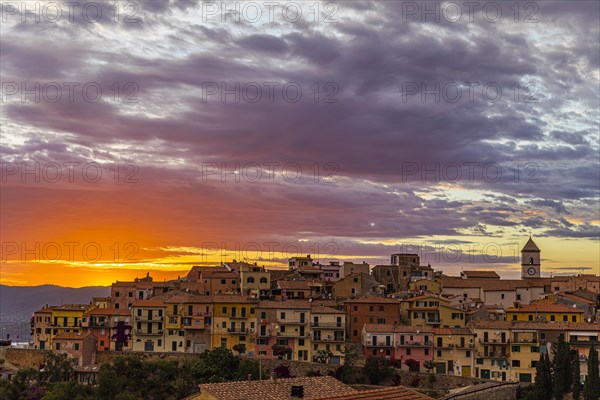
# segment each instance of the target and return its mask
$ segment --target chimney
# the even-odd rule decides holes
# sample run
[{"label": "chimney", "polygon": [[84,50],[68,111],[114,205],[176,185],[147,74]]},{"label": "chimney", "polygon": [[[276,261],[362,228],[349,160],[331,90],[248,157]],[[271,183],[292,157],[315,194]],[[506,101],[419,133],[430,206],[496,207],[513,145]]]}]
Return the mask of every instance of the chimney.
[{"label": "chimney", "polygon": [[299,385],[294,385],[292,386],[291,387],[291,398],[293,399],[300,398],[304,398],[304,390],[303,386]]}]

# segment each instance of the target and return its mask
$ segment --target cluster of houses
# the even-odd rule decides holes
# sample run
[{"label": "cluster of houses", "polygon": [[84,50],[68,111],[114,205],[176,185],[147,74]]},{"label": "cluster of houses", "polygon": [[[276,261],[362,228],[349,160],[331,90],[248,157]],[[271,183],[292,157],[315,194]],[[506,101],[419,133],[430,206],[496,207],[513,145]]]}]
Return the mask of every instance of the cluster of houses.
[{"label": "cluster of houses", "polygon": [[108,298],[95,298],[88,304],[47,305],[32,315],[33,346],[38,349],[49,349],[70,354],[78,371],[89,371],[95,369],[97,353],[102,351],[199,353],[219,347],[230,349],[237,354],[259,358],[280,358],[341,364],[350,345],[366,356],[383,356],[399,368],[506,381],[532,382],[540,353],[549,352],[561,335],[580,353],[582,380],[586,373],[586,360],[591,346],[599,344],[598,308],[600,300],[600,277],[595,275],[540,277],[540,250],[530,238],[522,251],[522,278],[512,280],[501,279],[494,271],[463,271],[459,277],[450,277],[421,264],[417,254],[393,254],[389,266],[333,262],[323,265],[308,256],[290,258],[288,270],[270,270],[255,264],[235,261],[214,267],[193,267],[186,276],[171,281],[155,282],[150,275],[130,282],[114,282]]}]

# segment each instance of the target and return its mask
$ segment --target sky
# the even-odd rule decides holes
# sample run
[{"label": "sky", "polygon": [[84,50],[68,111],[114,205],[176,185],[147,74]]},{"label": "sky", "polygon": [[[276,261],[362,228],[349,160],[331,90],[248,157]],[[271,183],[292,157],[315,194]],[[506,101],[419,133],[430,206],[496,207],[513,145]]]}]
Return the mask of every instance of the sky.
[{"label": "sky", "polygon": [[386,264],[393,253],[418,253],[422,263],[451,275],[470,269],[494,270],[507,279],[520,275],[520,250],[531,234],[542,251],[542,274],[600,273],[600,133],[599,128],[600,48],[600,3],[596,1],[478,2],[347,1],[327,2],[146,1],[40,2],[2,2],[0,46],[2,179],[0,192],[2,257],[0,283],[8,285],[55,284],[74,287],[100,285],[150,274],[158,281],[185,275],[192,265],[216,265],[236,259],[273,267],[284,267],[289,257],[308,253],[321,262],[336,260]]}]

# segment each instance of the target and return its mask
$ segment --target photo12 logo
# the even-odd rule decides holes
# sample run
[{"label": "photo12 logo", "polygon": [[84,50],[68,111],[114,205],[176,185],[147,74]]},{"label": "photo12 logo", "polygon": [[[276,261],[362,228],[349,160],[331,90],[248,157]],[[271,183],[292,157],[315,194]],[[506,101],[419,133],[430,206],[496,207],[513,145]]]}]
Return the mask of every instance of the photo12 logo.
[{"label": "photo12 logo", "polygon": [[509,166],[504,166],[493,162],[483,163],[471,161],[472,162],[448,162],[444,163],[436,162],[402,162],[400,167],[402,183],[418,181],[437,183],[441,182],[456,183],[461,181],[466,182],[476,182],[481,181],[494,183],[501,181],[503,177],[507,180],[516,183],[539,183],[538,175],[539,169],[538,164],[533,162],[515,163]]},{"label": "photo12 logo", "polygon": [[311,181],[314,183],[332,183],[337,182],[337,174],[339,170],[339,166],[333,162],[320,163],[316,162],[306,166],[296,162],[283,162],[268,161],[264,162],[228,162],[202,162],[202,183],[218,181],[222,183],[232,182],[239,183],[243,182],[248,183],[252,183],[267,182],[272,183],[278,180],[287,183],[297,183]]},{"label": "photo12 logo", "polygon": [[499,101],[504,97],[516,103],[539,103],[539,98],[540,84],[536,82],[515,82],[509,85],[503,86],[496,82],[412,82],[403,82],[401,86],[401,93],[402,103],[406,103],[410,100],[420,100],[421,103],[457,103],[461,101],[472,103],[476,101],[483,101],[491,103],[495,103]]},{"label": "photo12 logo", "polygon": [[498,23],[502,21],[511,21],[515,23],[526,23],[531,24],[540,22],[537,17],[539,12],[539,7],[537,2],[529,1],[510,1],[505,2],[491,1],[403,1],[401,5],[402,23],[412,22],[459,23],[476,23],[480,22],[493,23]]},{"label": "photo12 logo", "polygon": [[78,182],[89,183],[98,183],[102,181],[103,177],[107,180],[117,184],[121,183],[126,184],[139,183],[139,179],[135,176],[139,173],[139,166],[135,163],[131,162],[125,163],[114,163],[107,166],[104,166],[96,162],[65,162],[61,163],[57,162],[44,162],[25,161],[21,162],[3,162],[0,164],[1,178],[1,183],[42,184],[74,183]]},{"label": "photo12 logo", "polygon": [[92,263],[101,261],[124,262],[132,262],[137,261],[135,257],[139,250],[138,244],[134,242],[127,242],[121,244],[117,242],[107,245],[103,245],[97,242],[44,242],[35,242],[31,243],[6,241],[2,243],[2,262],[4,263],[17,261],[23,263],[37,263],[52,262],[56,263],[65,262],[77,262],[79,261]]},{"label": "photo12 logo", "polygon": [[65,101],[69,103],[75,103],[81,101],[89,103],[96,103],[103,99],[115,103],[138,103],[139,101],[136,96],[139,91],[138,85],[134,82],[128,82],[124,83],[114,82],[108,85],[103,86],[96,82],[2,82],[1,89],[1,94],[2,102],[6,103],[10,101],[19,101],[22,103],[56,103],[61,101]]},{"label": "photo12 logo", "polygon": [[282,102],[291,103],[298,103],[308,94],[314,103],[335,104],[339,102],[338,96],[339,90],[339,86],[334,82],[315,82],[308,86],[303,86],[295,82],[278,82],[271,81],[267,82],[203,82],[201,86],[202,98],[203,103],[213,102],[230,103],[257,103],[261,102],[268,103]]},{"label": "photo12 logo", "polygon": [[23,23],[38,23],[55,24],[61,22],[66,22],[70,23],[79,22],[93,23],[106,22],[132,24],[141,22],[139,17],[140,11],[140,2],[134,1],[111,1],[105,2],[83,1],[29,1],[0,1],[1,22],[5,23],[13,21]]}]

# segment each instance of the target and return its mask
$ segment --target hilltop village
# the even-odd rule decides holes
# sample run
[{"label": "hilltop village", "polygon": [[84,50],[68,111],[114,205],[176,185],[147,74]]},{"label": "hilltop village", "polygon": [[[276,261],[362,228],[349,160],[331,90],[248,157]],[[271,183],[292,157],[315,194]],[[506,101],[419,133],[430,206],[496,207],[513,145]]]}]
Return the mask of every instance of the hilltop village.
[{"label": "hilltop village", "polygon": [[581,379],[585,381],[587,357],[591,346],[599,343],[600,327],[598,310],[600,299],[600,277],[595,275],[541,277],[541,252],[531,237],[522,250],[521,279],[502,279],[491,270],[462,271],[460,276],[447,276],[429,266],[422,266],[417,254],[392,254],[388,265],[345,262],[317,263],[310,255],[290,258],[288,270],[269,270],[259,265],[236,261],[213,267],[193,267],[185,277],[165,282],[155,282],[150,275],[132,282],[113,282],[109,298],[92,298],[89,304],[46,305],[34,313],[31,320],[33,347],[69,354],[79,374],[88,378],[97,369],[96,358],[99,352],[198,353],[217,348],[227,348],[240,355],[261,359],[282,359],[342,364],[347,346],[354,346],[362,357],[383,356],[399,369],[504,381],[533,382],[540,354],[551,354],[552,347],[562,336],[578,354],[581,366]]}]

